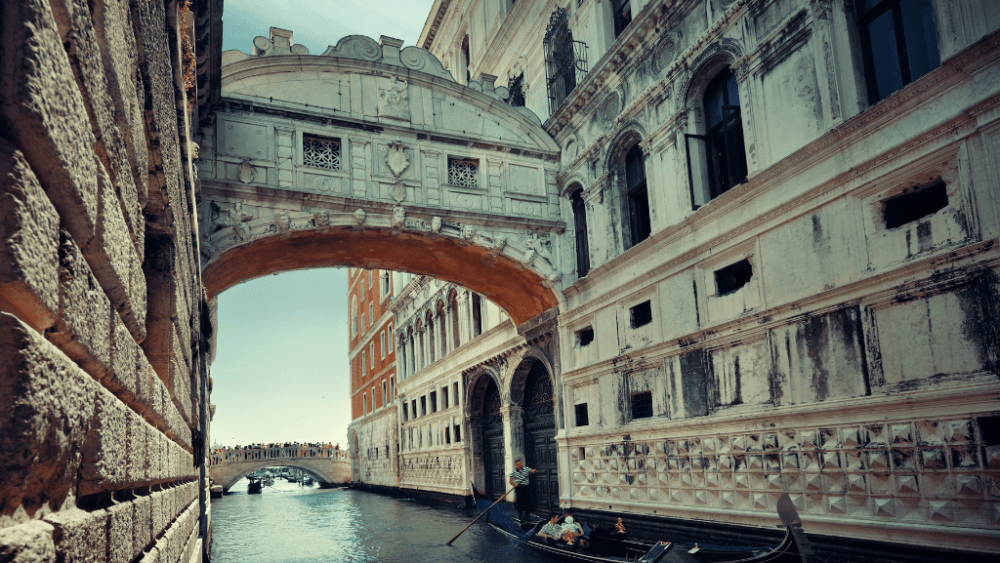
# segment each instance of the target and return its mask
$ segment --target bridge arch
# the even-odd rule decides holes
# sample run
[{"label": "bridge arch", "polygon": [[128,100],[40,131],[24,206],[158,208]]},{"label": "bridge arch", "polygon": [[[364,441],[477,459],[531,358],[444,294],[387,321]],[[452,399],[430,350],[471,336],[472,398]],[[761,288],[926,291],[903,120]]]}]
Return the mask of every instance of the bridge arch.
[{"label": "bridge arch", "polygon": [[[301,470],[309,474],[320,483],[341,483],[349,481],[349,460],[325,460],[318,462],[305,459],[265,459],[243,462],[236,462],[230,463],[228,469],[224,466],[213,468],[212,475],[216,480],[216,484],[220,484],[225,492],[232,487],[241,479],[254,472],[267,467],[288,467]],[[338,464],[343,466],[342,471],[336,471]]]},{"label": "bridge arch", "polygon": [[230,51],[223,55],[222,96],[201,144],[199,175],[202,187],[203,279],[210,296],[248,279],[288,270],[333,266],[398,270],[437,277],[473,289],[505,308],[518,325],[562,303],[564,285],[573,282],[572,243],[568,238],[557,183],[560,149],[529,110],[506,104],[507,90],[495,87],[491,75],[461,86],[431,53],[390,38],[346,37],[318,56],[291,42],[291,33],[272,29],[272,36],[255,38],[253,55]]}]

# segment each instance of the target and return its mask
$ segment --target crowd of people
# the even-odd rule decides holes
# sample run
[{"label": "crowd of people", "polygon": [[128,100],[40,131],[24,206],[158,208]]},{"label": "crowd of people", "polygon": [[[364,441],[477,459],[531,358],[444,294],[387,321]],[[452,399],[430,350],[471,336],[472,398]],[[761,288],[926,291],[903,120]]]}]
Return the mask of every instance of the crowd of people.
[{"label": "crowd of people", "polygon": [[211,456],[212,465],[225,462],[246,461],[264,459],[312,457],[321,457],[339,459],[347,459],[347,451],[341,449],[339,444],[325,443],[308,443],[287,442],[283,443],[259,443],[242,446],[238,445],[231,447],[216,447],[212,449]]}]

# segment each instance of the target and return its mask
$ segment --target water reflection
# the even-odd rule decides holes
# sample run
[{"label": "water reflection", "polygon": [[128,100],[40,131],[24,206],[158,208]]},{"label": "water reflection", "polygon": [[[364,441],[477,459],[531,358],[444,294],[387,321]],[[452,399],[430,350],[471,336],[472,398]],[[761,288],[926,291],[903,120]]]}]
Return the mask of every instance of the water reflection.
[{"label": "water reflection", "polygon": [[510,541],[484,523],[476,523],[449,548],[443,544],[473,519],[475,511],[427,506],[413,501],[348,490],[323,490],[278,480],[259,495],[246,495],[247,482],[243,479],[232,488],[233,494],[212,501],[213,543],[211,557],[212,563],[259,562],[309,562],[336,561],[365,563],[440,562],[524,563],[544,560],[536,554]]}]

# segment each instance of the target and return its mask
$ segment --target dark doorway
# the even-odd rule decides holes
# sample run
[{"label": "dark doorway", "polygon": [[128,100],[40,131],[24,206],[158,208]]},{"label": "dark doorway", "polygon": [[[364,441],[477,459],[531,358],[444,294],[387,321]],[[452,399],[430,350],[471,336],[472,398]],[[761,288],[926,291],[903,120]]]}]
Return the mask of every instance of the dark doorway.
[{"label": "dark doorway", "polygon": [[554,414],[553,388],[550,376],[542,363],[536,360],[530,371],[526,382],[523,409],[526,465],[537,470],[532,479],[533,492],[532,513],[539,515],[547,514],[558,509],[559,503],[558,478],[555,435],[556,429]]},{"label": "dark doorway", "polygon": [[500,411],[501,401],[499,390],[494,380],[490,376],[484,398],[483,439],[483,456],[486,479],[486,494],[493,499],[497,499],[507,491],[507,485],[505,475],[505,455],[503,421],[502,415]]}]

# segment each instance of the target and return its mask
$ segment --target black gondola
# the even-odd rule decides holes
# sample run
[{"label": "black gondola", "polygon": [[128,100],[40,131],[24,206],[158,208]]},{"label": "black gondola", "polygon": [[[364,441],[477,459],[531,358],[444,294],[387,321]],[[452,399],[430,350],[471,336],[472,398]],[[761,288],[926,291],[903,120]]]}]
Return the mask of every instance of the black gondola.
[{"label": "black gondola", "polygon": [[263,485],[262,480],[251,476],[248,477],[249,481],[248,490],[248,494],[261,494]]},{"label": "black gondola", "polygon": [[[583,526],[588,547],[571,548],[564,542],[553,542],[537,537],[537,533],[545,523],[544,519],[526,522],[513,518],[504,502],[490,509],[486,517],[489,524],[509,538],[545,556],[569,561],[592,563],[778,563],[806,563],[805,554],[809,553],[808,541],[801,529],[801,522],[793,505],[787,495],[783,495],[778,501],[778,511],[787,532],[780,543],[773,547],[720,546],[700,543],[696,545],[676,544],[668,541],[650,542],[622,539],[618,539],[602,530],[590,530],[588,526]],[[472,486],[477,508],[482,512],[492,503]]]}]

